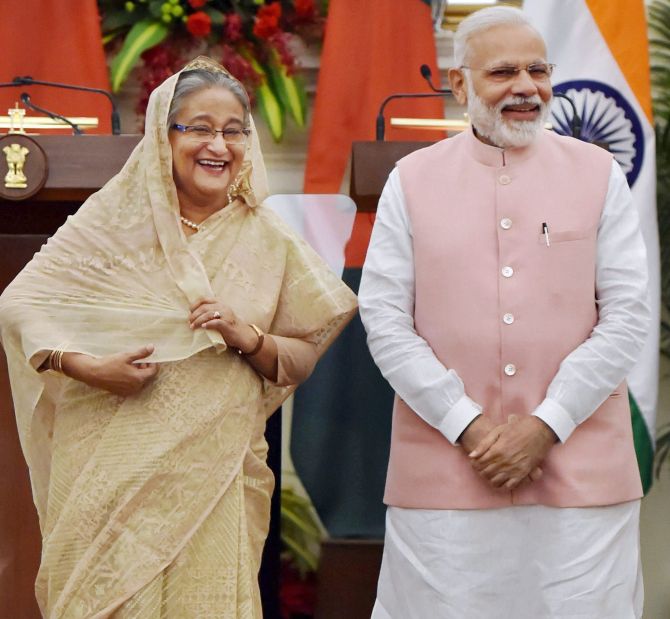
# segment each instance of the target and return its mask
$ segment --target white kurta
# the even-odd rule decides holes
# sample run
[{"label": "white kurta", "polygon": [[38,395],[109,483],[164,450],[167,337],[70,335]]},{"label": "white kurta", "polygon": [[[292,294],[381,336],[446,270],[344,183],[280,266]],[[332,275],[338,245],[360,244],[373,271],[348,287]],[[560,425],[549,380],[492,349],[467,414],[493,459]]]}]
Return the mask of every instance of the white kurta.
[{"label": "white kurta", "polygon": [[[392,507],[388,509],[384,556],[373,619],[550,619],[559,618],[602,619],[633,619],[641,616],[643,595],[639,558],[639,500],[624,504],[591,508],[554,508],[543,506],[521,506],[484,510],[423,510]],[[442,366],[426,342],[414,330],[412,315],[414,303],[414,268],[411,227],[397,169],[392,172],[380,200],[359,292],[360,309],[373,359],[396,392],[425,420],[454,444],[482,408],[468,397],[467,388],[454,370]],[[548,388],[547,397],[533,413],[544,420],[563,442],[586,419],[623,379],[642,343],[621,335],[621,323],[644,322],[648,313],[646,286],[646,254],[626,180],[617,163],[613,162],[607,195],[598,230],[596,285],[599,321],[591,337],[566,358]]]},{"label": "white kurta", "polygon": [[639,551],[639,501],[611,506],[590,508],[555,508],[537,505],[484,510],[423,510],[388,507],[384,554],[372,619],[638,619],[642,616],[643,590]]}]

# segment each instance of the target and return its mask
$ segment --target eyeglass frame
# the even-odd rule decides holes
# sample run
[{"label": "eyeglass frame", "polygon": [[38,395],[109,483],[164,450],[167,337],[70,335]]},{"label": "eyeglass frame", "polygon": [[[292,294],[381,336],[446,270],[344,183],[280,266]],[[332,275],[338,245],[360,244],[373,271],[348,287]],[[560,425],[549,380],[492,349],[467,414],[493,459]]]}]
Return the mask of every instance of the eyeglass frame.
[{"label": "eyeglass frame", "polygon": [[[185,135],[194,138],[205,136],[197,136],[188,130],[199,128],[208,130],[210,137],[204,140],[203,143],[212,142],[216,139],[216,135],[220,133],[226,145],[237,146],[245,145],[247,140],[251,134],[251,129],[247,128],[237,129],[233,129],[229,128],[225,129],[212,129],[204,125],[185,125],[178,123],[173,123],[170,127],[170,129],[174,129]],[[226,139],[225,134],[226,131],[239,131],[244,137],[243,141],[239,142],[230,142]]]},{"label": "eyeglass frame", "polygon": [[[515,79],[521,71],[526,71],[531,79],[534,81],[541,81],[550,80],[554,70],[557,65],[552,63],[541,63],[535,62],[522,67],[510,65],[503,65],[491,67],[472,67],[465,65],[461,65],[459,69],[477,70],[487,72],[486,78],[495,81],[505,81]],[[534,78],[530,71],[531,67],[538,67],[543,66],[549,68],[546,77],[538,78]],[[498,80],[490,72],[503,69],[514,69],[514,74],[507,76],[505,76]]]}]

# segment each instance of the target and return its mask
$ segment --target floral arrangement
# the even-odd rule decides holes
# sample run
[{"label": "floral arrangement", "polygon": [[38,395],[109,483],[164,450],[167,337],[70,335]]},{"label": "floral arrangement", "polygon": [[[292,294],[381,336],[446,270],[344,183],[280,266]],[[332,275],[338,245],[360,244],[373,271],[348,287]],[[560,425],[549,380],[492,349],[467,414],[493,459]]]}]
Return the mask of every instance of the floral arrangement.
[{"label": "floral arrangement", "polygon": [[325,22],[323,6],[319,7],[315,0],[98,0],[102,21],[103,40],[112,59],[110,68],[112,91],[118,92],[132,70],[139,66],[142,92],[137,111],[144,114],[150,91],[183,66],[187,59],[202,52],[218,60],[238,79],[244,84],[268,125],[274,140],[279,141],[283,134],[286,116],[290,115],[300,128],[305,126],[306,102],[304,86],[297,73],[296,49],[303,43],[321,39]]}]

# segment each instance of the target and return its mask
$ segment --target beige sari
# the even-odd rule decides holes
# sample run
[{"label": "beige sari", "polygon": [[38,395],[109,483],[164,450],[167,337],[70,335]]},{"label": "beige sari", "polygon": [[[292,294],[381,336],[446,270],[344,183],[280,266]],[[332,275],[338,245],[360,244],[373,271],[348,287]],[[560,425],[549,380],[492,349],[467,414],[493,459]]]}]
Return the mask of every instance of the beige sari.
[{"label": "beige sari", "polygon": [[[145,135],[120,173],[80,208],[42,249],[0,297],[0,335],[7,355],[20,439],[28,463],[43,537],[43,555],[35,589],[43,615],[51,619],[261,618],[257,574],[267,529],[273,478],[266,465],[265,420],[294,388],[263,380],[241,356],[227,349],[218,332],[188,329],[189,306],[199,298],[213,295],[228,304],[243,321],[254,323],[272,335],[308,340],[322,353],[355,312],[355,297],[314,253],[270,211],[239,199],[206,220],[199,233],[186,238],[181,228],[166,125],[167,115],[177,77],[173,76],[151,94]],[[157,379],[136,396],[122,398],[50,372],[36,372],[49,350],[58,348],[98,356],[136,349],[152,342],[156,349],[150,360],[161,364]],[[256,137],[245,157],[254,164],[250,182],[260,200],[265,196],[265,177]],[[198,66],[220,71],[217,64],[200,60]]]}]

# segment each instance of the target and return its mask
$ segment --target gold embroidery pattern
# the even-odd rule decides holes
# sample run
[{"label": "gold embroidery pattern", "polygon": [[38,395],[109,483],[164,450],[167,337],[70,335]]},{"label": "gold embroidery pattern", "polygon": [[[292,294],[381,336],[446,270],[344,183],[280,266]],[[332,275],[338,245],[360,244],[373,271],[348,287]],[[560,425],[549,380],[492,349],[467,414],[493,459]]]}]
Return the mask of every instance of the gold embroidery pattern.
[{"label": "gold embroidery pattern", "polygon": [[[70,619],[97,617],[176,619],[220,617],[261,619],[256,576],[268,523],[272,479],[265,464],[264,421],[293,390],[264,381],[212,331],[188,329],[189,305],[208,295],[224,299],[241,318],[272,334],[311,339],[321,354],[354,312],[355,296],[278,217],[261,205],[253,210],[239,199],[212,217],[201,234],[186,238],[178,221],[178,207],[165,124],[176,75],[154,91],[148,109],[146,134],[120,173],[73,215],[0,297],[0,336],[7,355],[19,432],[29,469],[45,544],[36,589],[43,616]],[[30,362],[44,350],[60,349],[97,356],[135,350],[150,342],[157,347],[151,360],[162,364],[157,379],[136,396],[121,399],[48,372],[37,374]],[[248,155],[253,162],[252,184],[259,201],[267,194],[257,141]]]}]

